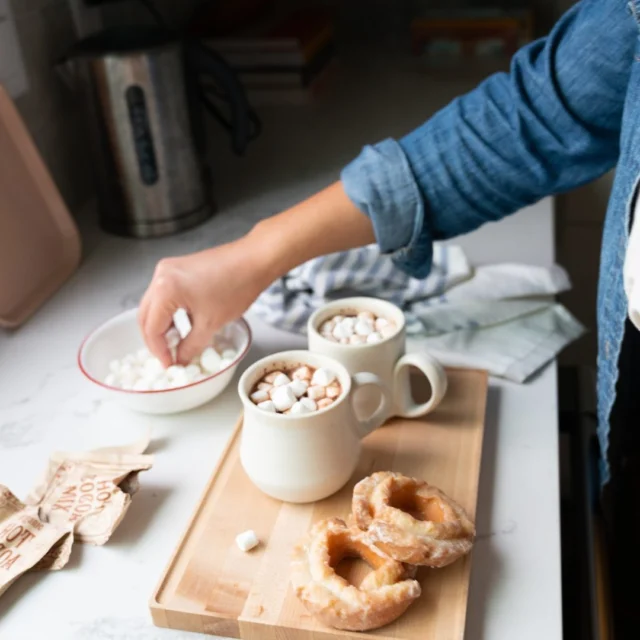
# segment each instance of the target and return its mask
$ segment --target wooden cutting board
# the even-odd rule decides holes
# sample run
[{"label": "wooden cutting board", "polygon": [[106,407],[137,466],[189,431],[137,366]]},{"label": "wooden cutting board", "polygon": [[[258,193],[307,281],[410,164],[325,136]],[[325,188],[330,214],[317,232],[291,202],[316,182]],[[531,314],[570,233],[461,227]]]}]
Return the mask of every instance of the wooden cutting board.
[{"label": "wooden cutting board", "polygon": [[[294,545],[315,521],[333,516],[347,518],[350,512],[351,494],[354,483],[376,470],[393,470],[424,479],[439,487],[459,502],[475,517],[483,436],[487,388],[486,372],[449,369],[449,391],[440,406],[432,415],[420,420],[394,419],[365,439],[359,466],[348,486],[331,498],[308,505],[285,504],[265,496],[251,484],[239,461],[240,420],[222,457],[208,484],[192,519],[151,601],[151,611],[154,623],[159,626],[248,640],[331,640],[336,637],[417,640],[461,640],[464,634],[471,561],[468,556],[443,569],[422,569],[418,576],[422,586],[422,595],[398,621],[381,629],[366,633],[343,632],[325,627],[310,616],[292,592],[289,582],[289,557]],[[263,543],[246,555],[235,546],[235,535],[253,528]]]},{"label": "wooden cutting board", "polygon": [[9,96],[0,85],[0,327],[18,327],[62,285],[78,266],[81,246],[78,231],[24,123]]}]

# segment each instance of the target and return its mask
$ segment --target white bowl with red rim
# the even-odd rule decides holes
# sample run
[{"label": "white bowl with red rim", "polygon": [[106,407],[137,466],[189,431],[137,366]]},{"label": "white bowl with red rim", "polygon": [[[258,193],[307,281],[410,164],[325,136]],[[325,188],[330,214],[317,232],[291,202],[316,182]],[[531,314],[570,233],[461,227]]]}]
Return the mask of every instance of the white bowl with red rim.
[{"label": "white bowl with red rim", "polygon": [[222,393],[232,379],[239,364],[248,353],[252,340],[251,330],[247,322],[242,318],[225,325],[215,336],[221,336],[230,344],[237,354],[236,358],[225,368],[199,381],[180,387],[158,390],[143,391],[127,390],[107,385],[104,381],[109,372],[109,363],[115,359],[119,359],[130,353],[134,353],[145,346],[137,321],[137,307],[118,315],[105,322],[87,336],[80,346],[77,359],[80,370],[90,382],[100,387],[107,396],[135,411],[150,414],[170,414],[186,411],[206,403]]}]

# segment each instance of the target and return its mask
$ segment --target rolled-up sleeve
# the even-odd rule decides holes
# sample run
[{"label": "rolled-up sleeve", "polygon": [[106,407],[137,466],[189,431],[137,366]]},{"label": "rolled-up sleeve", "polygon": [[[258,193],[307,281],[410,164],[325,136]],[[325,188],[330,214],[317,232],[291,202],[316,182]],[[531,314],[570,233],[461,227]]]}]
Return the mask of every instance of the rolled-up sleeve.
[{"label": "rolled-up sleeve", "polygon": [[424,202],[417,183],[405,154],[397,141],[389,139],[373,146],[366,146],[357,159],[342,170],[341,179],[347,194],[354,204],[371,219],[378,244],[383,253],[392,255],[394,262],[418,277],[426,276],[430,270],[432,245],[425,223]]},{"label": "rolled-up sleeve", "polygon": [[614,166],[618,155],[622,112],[638,33],[635,21],[623,1],[583,0],[566,13],[548,36],[519,50],[512,60],[510,72],[493,75],[469,93],[453,101],[418,128],[398,141],[389,139],[363,149],[360,155],[342,170],[341,179],[348,197],[371,219],[380,250],[392,256],[397,265],[415,277],[425,277],[431,268],[432,242],[472,231],[488,221],[496,221],[550,194],[562,192],[591,181]]}]

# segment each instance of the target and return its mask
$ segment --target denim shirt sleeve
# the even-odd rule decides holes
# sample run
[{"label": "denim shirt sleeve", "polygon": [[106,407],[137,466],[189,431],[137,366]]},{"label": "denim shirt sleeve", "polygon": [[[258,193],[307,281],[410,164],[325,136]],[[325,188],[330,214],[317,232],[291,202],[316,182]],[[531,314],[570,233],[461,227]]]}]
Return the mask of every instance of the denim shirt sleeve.
[{"label": "denim shirt sleeve", "polygon": [[548,36],[525,47],[515,54],[509,72],[492,75],[471,92],[455,100],[401,140],[389,139],[363,149],[360,155],[342,170],[341,179],[347,195],[371,219],[380,249],[393,257],[397,265],[415,277],[425,277],[431,268],[432,242],[469,232],[487,222],[497,220],[552,193],[560,193],[592,180],[616,165],[623,106],[638,34],[637,26],[624,0],[582,0],[563,16]]}]

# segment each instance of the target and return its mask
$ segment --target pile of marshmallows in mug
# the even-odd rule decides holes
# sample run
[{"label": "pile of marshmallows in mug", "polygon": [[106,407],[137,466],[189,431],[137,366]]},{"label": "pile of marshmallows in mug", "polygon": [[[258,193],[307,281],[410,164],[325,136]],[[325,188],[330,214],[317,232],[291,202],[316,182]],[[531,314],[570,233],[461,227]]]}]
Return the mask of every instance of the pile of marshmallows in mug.
[{"label": "pile of marshmallows in mug", "polygon": [[272,371],[259,381],[250,395],[251,400],[263,411],[299,415],[312,412],[330,406],[342,393],[342,388],[335,372],[325,368],[314,369],[308,366],[301,366],[294,369],[289,375],[283,371]]},{"label": "pile of marshmallows in mug", "polygon": [[377,343],[395,334],[397,330],[395,323],[383,317],[376,317],[371,311],[363,311],[354,316],[347,316],[337,315],[324,322],[320,327],[319,331],[322,336],[331,341],[352,345]]}]

